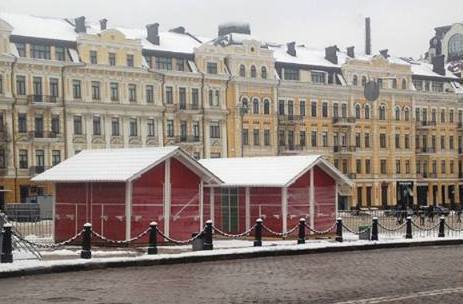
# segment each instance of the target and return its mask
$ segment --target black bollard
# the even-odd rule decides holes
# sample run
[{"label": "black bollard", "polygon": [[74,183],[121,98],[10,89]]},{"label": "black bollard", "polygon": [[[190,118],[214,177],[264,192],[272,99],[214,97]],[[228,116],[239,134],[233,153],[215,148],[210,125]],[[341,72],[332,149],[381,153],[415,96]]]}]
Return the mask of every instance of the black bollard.
[{"label": "black bollard", "polygon": [[259,218],[256,220],[255,233],[254,247],[261,247],[262,245],[262,226],[263,220],[260,218]]},{"label": "black bollard", "polygon": [[88,223],[84,224],[84,230],[82,234],[82,245],[81,258],[84,259],[91,259],[92,254],[91,253],[91,240],[92,228],[92,224]]},{"label": "black bollard", "polygon": [[335,240],[338,242],[343,242],[342,228],[343,230],[342,218],[337,218],[336,223],[336,236]]},{"label": "black bollard", "polygon": [[371,240],[374,241],[378,241],[378,219],[377,217],[373,217],[372,222],[372,229]]},{"label": "black bollard", "polygon": [[157,246],[157,223],[155,222],[151,222],[150,225],[149,240],[148,251],[148,255],[154,255],[158,253]]},{"label": "black bollard", "polygon": [[439,226],[439,230],[438,237],[441,238],[445,237],[445,218],[446,217],[442,216],[440,218]]},{"label": "black bollard", "polygon": [[409,215],[406,219],[406,239],[412,239],[412,220],[410,216]]},{"label": "black bollard", "polygon": [[1,263],[12,263],[13,261],[12,248],[12,225],[8,223],[7,223],[3,225],[4,232],[3,230],[3,242],[1,256]]},{"label": "black bollard", "polygon": [[305,244],[305,218],[300,218],[299,223],[298,237],[297,244]]},{"label": "black bollard", "polygon": [[213,241],[212,232],[213,228],[212,227],[212,222],[213,221],[209,220],[206,222],[206,226],[204,230],[204,250],[212,250],[213,248]]}]

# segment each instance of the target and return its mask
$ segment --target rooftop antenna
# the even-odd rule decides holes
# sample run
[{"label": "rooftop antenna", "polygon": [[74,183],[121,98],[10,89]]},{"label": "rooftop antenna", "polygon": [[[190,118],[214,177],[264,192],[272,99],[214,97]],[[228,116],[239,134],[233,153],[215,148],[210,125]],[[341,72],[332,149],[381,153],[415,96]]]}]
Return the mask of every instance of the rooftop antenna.
[{"label": "rooftop antenna", "polygon": [[367,55],[371,55],[371,30],[370,17],[366,17],[365,20],[365,54]]}]

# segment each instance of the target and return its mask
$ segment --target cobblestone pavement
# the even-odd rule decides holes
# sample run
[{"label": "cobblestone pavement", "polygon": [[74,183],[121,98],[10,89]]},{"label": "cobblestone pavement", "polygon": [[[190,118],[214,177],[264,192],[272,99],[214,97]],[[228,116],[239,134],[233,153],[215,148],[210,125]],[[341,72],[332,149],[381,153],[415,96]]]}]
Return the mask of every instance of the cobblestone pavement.
[{"label": "cobblestone pavement", "polygon": [[198,263],[192,264],[126,268],[43,275],[0,280],[1,303],[99,303],[103,304],[144,303],[335,303],[339,304],[408,303],[428,304],[433,303],[463,303],[463,246],[392,249],[357,252],[333,253]]}]

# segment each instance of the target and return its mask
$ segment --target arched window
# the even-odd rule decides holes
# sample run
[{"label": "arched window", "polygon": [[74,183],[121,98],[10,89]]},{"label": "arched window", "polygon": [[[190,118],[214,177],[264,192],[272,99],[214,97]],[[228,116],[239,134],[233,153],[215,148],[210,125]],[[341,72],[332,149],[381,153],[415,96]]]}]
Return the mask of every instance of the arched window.
[{"label": "arched window", "polygon": [[257,76],[256,68],[253,64],[253,66],[251,66],[251,76],[252,78],[256,78]]},{"label": "arched window", "polygon": [[407,89],[407,83],[406,79],[403,79],[402,82],[402,89],[405,89],[403,90]]},{"label": "arched window", "polygon": [[393,79],[392,82],[392,87],[393,89],[397,89],[397,79]]},{"label": "arched window", "polygon": [[367,80],[366,76],[362,76],[362,86],[365,87]]},{"label": "arched window", "polygon": [[254,98],[253,101],[253,114],[259,114],[259,102],[257,98]]},{"label": "arched window", "polygon": [[264,65],[261,69],[261,78],[263,79],[267,79],[267,70],[265,66]]},{"label": "arched window", "polygon": [[459,33],[457,33],[450,37],[448,44],[448,56],[451,57],[462,56],[463,54],[463,35]]},{"label": "arched window", "polygon": [[244,65],[240,65],[240,69],[239,74],[241,77],[246,77],[246,72],[245,67]]},{"label": "arched window", "polygon": [[245,97],[243,97],[241,101],[241,110],[243,114],[249,113],[248,112],[249,107],[248,103],[248,99]]},{"label": "arched window", "polygon": [[384,105],[381,105],[379,108],[378,115],[379,113],[379,120],[385,120],[386,118],[386,110]]},{"label": "arched window", "polygon": [[264,114],[269,115],[270,113],[270,101],[267,99],[265,99],[264,102]]},{"label": "arched window", "polygon": [[409,108],[406,107],[404,110],[404,117],[405,121],[409,121],[410,119],[410,112]]},{"label": "arched window", "polygon": [[357,86],[358,84],[358,79],[357,75],[354,75],[353,77],[352,84],[353,86]]},{"label": "arched window", "polygon": [[395,115],[395,120],[399,121],[400,119],[400,109],[399,107],[395,107],[394,113]]},{"label": "arched window", "polygon": [[370,107],[367,103],[364,107],[364,118],[366,119],[370,119]]},{"label": "arched window", "polygon": [[355,107],[355,115],[356,119],[360,119],[361,117],[361,108],[359,104],[356,104]]}]

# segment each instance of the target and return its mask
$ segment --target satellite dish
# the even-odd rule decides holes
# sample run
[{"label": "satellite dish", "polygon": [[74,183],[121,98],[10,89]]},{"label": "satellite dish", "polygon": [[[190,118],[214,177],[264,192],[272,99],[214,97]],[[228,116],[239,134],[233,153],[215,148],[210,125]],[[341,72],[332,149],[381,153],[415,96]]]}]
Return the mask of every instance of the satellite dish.
[{"label": "satellite dish", "polygon": [[369,101],[375,101],[378,99],[380,92],[380,87],[378,83],[374,81],[370,81],[366,83],[364,89],[364,94],[365,98]]}]

